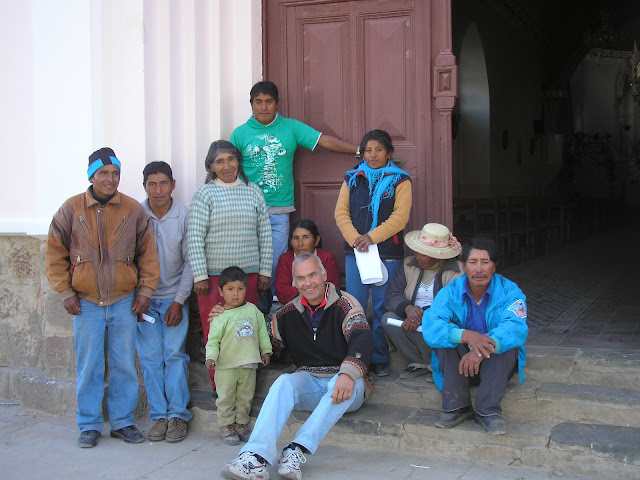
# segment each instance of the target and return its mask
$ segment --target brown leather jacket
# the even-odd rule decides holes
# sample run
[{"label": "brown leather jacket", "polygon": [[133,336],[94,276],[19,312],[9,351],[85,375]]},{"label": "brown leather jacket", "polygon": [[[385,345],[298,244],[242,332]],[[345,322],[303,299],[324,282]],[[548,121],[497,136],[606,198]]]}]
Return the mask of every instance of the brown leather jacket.
[{"label": "brown leather jacket", "polygon": [[88,190],[67,200],[53,217],[47,240],[45,258],[45,269],[51,288],[65,300],[75,295],[88,301],[103,306],[111,305],[132,293],[137,286],[141,295],[151,297],[159,281],[160,269],[150,216],[137,201],[119,192],[103,208]]}]

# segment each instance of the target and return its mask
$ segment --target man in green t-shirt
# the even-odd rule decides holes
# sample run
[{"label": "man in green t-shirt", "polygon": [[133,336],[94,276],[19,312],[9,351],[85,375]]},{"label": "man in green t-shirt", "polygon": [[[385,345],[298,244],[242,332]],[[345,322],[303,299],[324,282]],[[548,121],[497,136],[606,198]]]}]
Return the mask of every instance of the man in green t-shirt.
[{"label": "man in green t-shirt", "polygon": [[313,151],[317,145],[331,151],[356,154],[358,147],[333,136],[324,134],[301,122],[279,115],[277,109],[279,100],[278,89],[274,83],[267,81],[255,83],[250,92],[250,99],[253,115],[246,123],[236,128],[231,135],[230,141],[241,151],[243,168],[251,182],[259,186],[264,195],[270,216],[274,251],[271,281],[273,290],[275,278],[275,271],[279,256],[288,249],[289,214],[295,210],[294,203],[293,160],[297,147],[303,147]]}]

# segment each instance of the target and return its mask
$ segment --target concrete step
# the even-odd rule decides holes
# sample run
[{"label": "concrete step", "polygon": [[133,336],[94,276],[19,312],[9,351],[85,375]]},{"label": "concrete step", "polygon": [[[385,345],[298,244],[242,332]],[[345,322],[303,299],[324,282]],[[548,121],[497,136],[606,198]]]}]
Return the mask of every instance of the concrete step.
[{"label": "concrete step", "polygon": [[[443,429],[433,426],[440,410],[368,403],[358,411],[345,415],[328,434],[323,443],[340,446],[345,444],[377,451],[402,451],[406,453],[428,453],[439,458],[476,460],[496,464],[551,469],[560,474],[576,474],[595,475],[602,478],[640,479],[640,429],[620,426],[585,424],[564,422],[557,425],[547,418],[514,418],[505,413],[508,431],[505,435],[494,436],[485,434],[475,422],[466,422],[453,429]],[[209,390],[192,393],[194,419],[190,423],[190,429],[217,434],[218,430],[215,408]],[[310,414],[294,410],[282,433],[280,444],[287,443]],[[251,417],[257,416],[264,397],[256,397]]]}]

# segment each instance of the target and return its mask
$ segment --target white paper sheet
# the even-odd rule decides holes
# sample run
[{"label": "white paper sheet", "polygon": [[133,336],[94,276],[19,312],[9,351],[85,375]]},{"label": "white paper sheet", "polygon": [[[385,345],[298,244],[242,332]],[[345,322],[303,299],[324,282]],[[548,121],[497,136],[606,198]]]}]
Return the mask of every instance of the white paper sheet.
[{"label": "white paper sheet", "polygon": [[381,267],[381,261],[379,256],[377,244],[373,244],[368,247],[368,252],[361,252],[354,248],[355,257],[362,283],[365,284],[370,284],[380,282],[383,278]]},{"label": "white paper sheet", "polygon": [[[403,320],[391,318],[388,318],[387,320],[387,324],[390,325],[400,327],[402,326]],[[417,326],[419,327],[415,330],[418,332],[422,332],[422,326]]]},{"label": "white paper sheet", "polygon": [[143,320],[144,320],[150,323],[155,323],[155,318],[144,313],[142,315]]}]

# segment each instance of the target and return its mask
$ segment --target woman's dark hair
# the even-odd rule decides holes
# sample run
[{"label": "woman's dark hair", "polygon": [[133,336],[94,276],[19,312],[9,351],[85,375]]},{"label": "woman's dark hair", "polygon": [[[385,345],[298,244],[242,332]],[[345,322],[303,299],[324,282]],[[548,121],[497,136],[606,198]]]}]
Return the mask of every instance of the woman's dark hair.
[{"label": "woman's dark hair", "polygon": [[248,179],[242,167],[242,153],[232,144],[225,140],[219,140],[212,143],[208,151],[205,161],[205,167],[207,171],[207,175],[204,183],[208,183],[212,181],[217,177],[211,168],[217,156],[222,153],[229,153],[236,157],[239,163],[238,174],[241,177],[245,184],[248,184]]},{"label": "woman's dark hair", "polygon": [[155,161],[146,165],[143,171],[143,186],[146,185],[147,180],[149,175],[154,174],[164,174],[172,181],[174,180],[172,174],[172,170],[169,164],[163,161]]},{"label": "woman's dark hair", "polygon": [[250,91],[250,103],[252,104],[254,98],[261,94],[269,95],[274,98],[275,102],[278,103],[279,101],[279,94],[277,86],[273,82],[267,81],[260,81],[255,84]]},{"label": "woman's dark hair", "polygon": [[390,155],[394,153],[394,149],[390,135],[386,131],[377,129],[367,132],[363,137],[360,146],[360,152],[363,156],[367,143],[371,140],[375,140],[380,142],[384,147]]},{"label": "woman's dark hair", "polygon": [[322,248],[322,242],[321,237],[319,233],[317,225],[311,220],[307,219],[301,219],[294,223],[290,229],[289,242],[289,250],[292,250],[291,243],[293,232],[298,228],[302,228],[307,230],[311,233],[315,241],[320,236],[320,241],[317,246],[318,248]]},{"label": "woman's dark hair", "polygon": [[487,251],[491,260],[497,267],[499,258],[496,244],[492,238],[484,235],[479,235],[474,237],[468,242],[463,245],[461,256],[462,263],[466,263],[467,260],[472,249]]}]

